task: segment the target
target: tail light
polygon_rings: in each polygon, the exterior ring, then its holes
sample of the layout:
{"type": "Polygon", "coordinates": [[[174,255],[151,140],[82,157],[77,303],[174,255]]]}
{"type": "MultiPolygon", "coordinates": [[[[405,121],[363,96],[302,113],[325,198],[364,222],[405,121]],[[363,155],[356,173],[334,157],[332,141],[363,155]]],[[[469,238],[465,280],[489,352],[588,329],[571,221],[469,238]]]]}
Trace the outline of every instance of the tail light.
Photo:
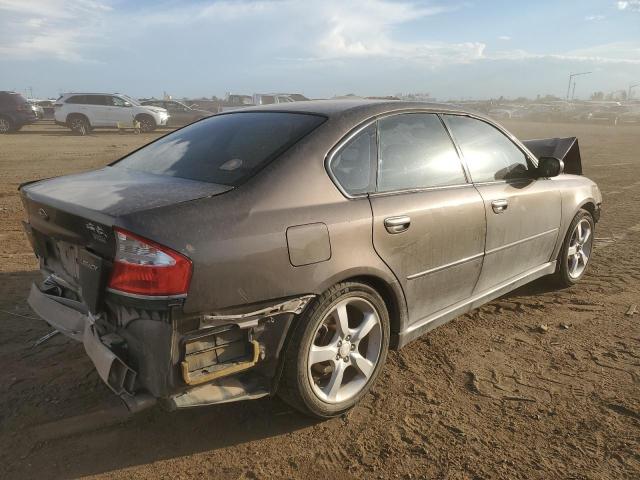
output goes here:
{"type": "Polygon", "coordinates": [[[121,229],[115,229],[117,249],[109,283],[110,289],[126,293],[147,296],[168,296],[183,295],[187,293],[192,273],[192,263],[190,259],[175,251],[121,229]]]}

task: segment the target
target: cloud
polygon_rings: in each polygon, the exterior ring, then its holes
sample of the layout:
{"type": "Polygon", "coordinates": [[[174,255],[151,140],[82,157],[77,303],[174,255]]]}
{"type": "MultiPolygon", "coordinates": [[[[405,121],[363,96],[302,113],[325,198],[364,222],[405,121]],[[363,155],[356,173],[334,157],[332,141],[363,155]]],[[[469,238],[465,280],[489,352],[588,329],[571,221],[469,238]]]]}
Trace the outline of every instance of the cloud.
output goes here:
{"type": "Polygon", "coordinates": [[[640,65],[640,43],[634,42],[613,42],[569,51],[543,54],[539,53],[534,53],[523,50],[510,50],[497,52],[487,56],[488,59],[510,60],[544,59],[545,58],[577,62],[582,62],[594,64],[612,64],[616,63],[621,64],[640,65]]]}
{"type": "Polygon", "coordinates": [[[622,1],[617,1],[617,6],[618,10],[627,11],[640,12],[640,0],[626,0],[622,1]]]}
{"type": "Polygon", "coordinates": [[[111,6],[101,2],[90,0],[0,0],[0,55],[6,58],[15,58],[29,60],[45,57],[52,57],[67,61],[79,61],[86,60],[81,53],[100,35],[100,28],[105,16],[113,10],[111,6]]]}
{"type": "Polygon", "coordinates": [[[586,21],[600,21],[605,19],[606,17],[603,15],[587,15],[589,16],[585,16],[584,19],[586,21]]]}
{"type": "Polygon", "coordinates": [[[503,35],[498,37],[499,40],[507,41],[511,40],[511,37],[506,35],[503,35]]]}

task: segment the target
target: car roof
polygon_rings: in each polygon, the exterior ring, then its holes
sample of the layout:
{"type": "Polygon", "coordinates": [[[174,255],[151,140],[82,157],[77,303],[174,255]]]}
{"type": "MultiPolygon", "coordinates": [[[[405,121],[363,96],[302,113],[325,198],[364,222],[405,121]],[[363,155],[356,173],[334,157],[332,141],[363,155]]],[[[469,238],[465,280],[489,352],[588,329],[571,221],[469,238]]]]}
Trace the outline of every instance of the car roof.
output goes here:
{"type": "Polygon", "coordinates": [[[469,111],[457,106],[448,104],[423,102],[411,102],[396,100],[343,99],[332,99],[330,100],[314,100],[288,103],[284,104],[274,104],[251,107],[233,111],[228,113],[237,113],[249,111],[270,111],[299,113],[318,114],[329,117],[340,117],[347,114],[354,114],[365,117],[401,110],[428,110],[465,113],[469,111]]]}

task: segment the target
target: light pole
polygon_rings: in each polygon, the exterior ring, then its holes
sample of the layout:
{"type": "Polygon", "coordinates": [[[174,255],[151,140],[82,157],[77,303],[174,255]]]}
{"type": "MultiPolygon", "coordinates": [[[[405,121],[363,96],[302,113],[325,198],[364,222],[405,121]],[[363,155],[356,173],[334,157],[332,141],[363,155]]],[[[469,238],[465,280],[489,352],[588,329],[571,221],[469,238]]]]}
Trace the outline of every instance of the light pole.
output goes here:
{"type": "Polygon", "coordinates": [[[638,84],[630,84],[628,88],[628,91],[627,100],[631,100],[632,90],[634,88],[640,86],[640,83],[636,83],[638,84]]]}
{"type": "Polygon", "coordinates": [[[577,76],[590,74],[593,72],[582,72],[578,73],[570,73],[569,77],[569,81],[566,95],[566,99],[568,102],[570,93],[571,88],[571,84],[573,80],[573,78],[577,76]]]}

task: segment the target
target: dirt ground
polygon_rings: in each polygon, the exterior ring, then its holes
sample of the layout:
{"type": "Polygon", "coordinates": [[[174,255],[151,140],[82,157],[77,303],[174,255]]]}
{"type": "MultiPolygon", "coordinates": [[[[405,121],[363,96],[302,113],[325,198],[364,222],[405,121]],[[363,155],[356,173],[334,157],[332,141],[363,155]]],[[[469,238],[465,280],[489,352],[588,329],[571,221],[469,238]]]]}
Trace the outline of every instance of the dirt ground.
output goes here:
{"type": "Polygon", "coordinates": [[[580,286],[556,292],[540,280],[433,331],[399,352],[392,352],[379,382],[361,404],[345,417],[318,423],[301,416],[275,398],[169,413],[157,407],[133,417],[118,416],[120,404],[103,385],[81,347],[59,335],[36,349],[32,343],[51,329],[31,312],[25,302],[30,283],[36,276],[36,263],[21,230],[22,211],[16,188],[23,181],[85,170],[105,164],[154,138],[156,134],[124,135],[106,131],[87,137],[73,136],[60,127],[35,125],[0,140],[0,478],[203,478],[226,479],[290,478],[605,479],[640,479],[640,313],[625,315],[631,305],[640,303],[640,128],[592,125],[513,123],[506,125],[520,138],[577,135],[580,142],[586,174],[599,183],[604,195],[604,214],[596,229],[595,255],[588,274],[580,286]]]}

